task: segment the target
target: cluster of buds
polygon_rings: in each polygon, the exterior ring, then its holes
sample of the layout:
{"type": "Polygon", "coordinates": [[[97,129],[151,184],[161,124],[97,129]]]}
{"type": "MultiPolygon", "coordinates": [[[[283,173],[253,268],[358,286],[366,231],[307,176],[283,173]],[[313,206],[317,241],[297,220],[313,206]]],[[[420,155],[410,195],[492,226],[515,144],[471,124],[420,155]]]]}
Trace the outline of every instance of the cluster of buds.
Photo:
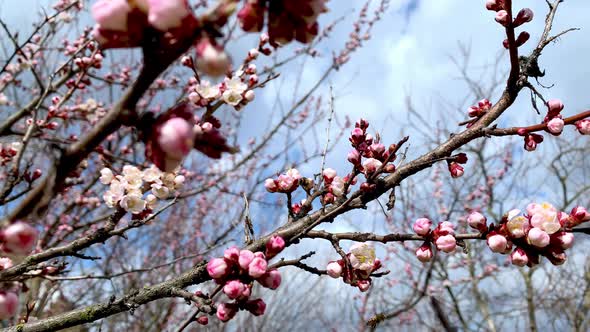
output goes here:
{"type": "Polygon", "coordinates": [[[344,191],[346,182],[348,181],[348,177],[344,177],[344,178],[337,176],[337,172],[331,168],[325,168],[322,174],[326,190],[326,194],[323,195],[322,200],[323,204],[329,204],[333,203],[336,197],[342,197],[346,194],[344,191]]]}
{"type": "Polygon", "coordinates": [[[451,159],[447,160],[448,169],[450,173],[453,178],[457,178],[461,177],[464,173],[464,167],[460,165],[466,164],[468,160],[467,155],[464,153],[460,153],[456,155],[455,155],[453,159],[451,159]]]}
{"type": "MultiPolygon", "coordinates": [[[[379,142],[379,137],[375,138],[366,132],[369,124],[365,119],[361,119],[355,123],[355,127],[352,131],[349,140],[354,149],[348,153],[347,160],[355,167],[355,171],[363,173],[367,179],[381,172],[390,173],[395,172],[395,167],[392,163],[396,157],[390,155],[395,152],[396,146],[391,144],[388,149],[379,142]],[[361,158],[365,158],[364,162],[361,158]]],[[[375,184],[363,183],[360,190],[371,191],[375,186],[375,184]]]]}
{"type": "Polygon", "coordinates": [[[5,145],[0,144],[0,165],[4,166],[5,165],[11,161],[18,153],[22,146],[22,143],[18,142],[13,142],[13,143],[5,145]]]}
{"type": "MultiPolygon", "coordinates": [[[[80,56],[75,58],[74,60],[74,64],[79,68],[82,70],[85,70],[90,68],[94,68],[98,69],[102,68],[102,63],[104,58],[100,51],[98,51],[98,52],[90,56],[80,56]]],[[[93,45],[91,43],[87,45],[93,45]]]]}
{"type": "Polygon", "coordinates": [[[207,270],[210,277],[214,279],[216,283],[223,286],[223,292],[229,299],[235,301],[230,303],[222,303],[218,305],[216,315],[221,321],[226,322],[233,318],[240,309],[246,310],[256,316],[263,315],[267,306],[262,299],[249,300],[255,280],[264,287],[274,290],[280,286],[281,282],[281,276],[278,269],[268,269],[268,261],[282,251],[285,246],[285,241],[279,236],[274,235],[267,243],[265,252],[253,252],[249,250],[241,250],[236,247],[228,248],[224,253],[224,257],[212,259],[207,265],[207,270]]]}
{"type": "Polygon", "coordinates": [[[467,127],[468,128],[475,124],[481,117],[487,113],[492,106],[491,102],[487,99],[482,99],[482,100],[477,103],[479,104],[469,107],[468,112],[469,117],[473,118],[471,119],[465,123],[467,127]]]}
{"type": "Polygon", "coordinates": [[[376,271],[382,267],[381,261],[376,258],[374,246],[364,243],[357,243],[352,246],[346,256],[346,260],[344,259],[329,262],[327,266],[327,274],[333,278],[338,278],[342,277],[344,282],[354,287],[358,287],[359,290],[363,292],[367,291],[370,287],[372,283],[371,275],[376,271]]]}
{"type": "Polygon", "coordinates": [[[242,29],[248,32],[258,32],[262,30],[265,24],[265,16],[267,19],[267,29],[271,45],[285,44],[290,42],[294,39],[302,43],[309,43],[318,33],[318,26],[317,19],[320,14],[327,11],[325,4],[326,0],[304,0],[295,2],[287,0],[260,1],[258,0],[246,0],[243,6],[238,13],[238,20],[242,29]]]}
{"type": "Polygon", "coordinates": [[[265,180],[265,187],[267,191],[273,193],[277,192],[284,193],[290,193],[296,190],[298,187],[302,178],[301,175],[297,169],[291,168],[286,172],[280,175],[275,179],[270,178],[265,180]]]}
{"type": "MultiPolygon", "coordinates": [[[[486,0],[486,8],[491,11],[495,11],[496,15],[495,20],[500,24],[505,27],[510,27],[515,28],[525,23],[531,22],[534,15],[532,10],[528,8],[524,8],[519,11],[516,16],[512,22],[506,9],[504,0],[486,0]]],[[[515,41],[517,47],[519,47],[526,43],[530,37],[529,33],[523,30],[518,36],[515,41]]],[[[504,48],[509,49],[509,42],[507,39],[503,41],[504,48]]]]}
{"type": "Polygon", "coordinates": [[[146,116],[142,133],[146,146],[146,157],[162,170],[168,172],[172,172],[181,164],[183,160],[190,152],[194,148],[211,158],[219,159],[223,152],[235,152],[236,150],[228,145],[226,140],[219,130],[221,123],[211,116],[207,121],[202,121],[191,113],[191,106],[187,103],[182,103],[158,116],[155,120],[146,116]]]}
{"type": "Polygon", "coordinates": [[[467,219],[470,227],[477,229],[486,236],[488,247],[494,252],[502,254],[510,254],[511,263],[518,266],[532,266],[538,264],[540,256],[546,256],[553,265],[562,265],[566,260],[565,250],[572,248],[574,237],[569,230],[573,227],[590,220],[590,214],[584,207],[575,207],[569,214],[558,210],[549,203],[536,204],[532,203],[527,206],[526,213],[522,214],[520,210],[511,210],[503,217],[499,225],[492,224],[488,226],[486,218],[480,212],[472,212],[467,219]]]}
{"type": "Polygon", "coordinates": [[[104,185],[109,185],[109,189],[104,193],[103,198],[107,206],[112,207],[119,206],[126,211],[139,216],[143,213],[150,213],[157,207],[158,201],[167,199],[175,194],[183,185],[186,178],[182,175],[176,175],[173,173],[165,173],[153,166],[142,171],[135,166],[125,165],[122,170],[122,174],[114,175],[113,171],[109,168],[102,168],[100,180],[104,185]],[[147,192],[148,188],[150,193],[145,195],[144,191],[147,192]]]}
{"type": "Polygon", "coordinates": [[[448,253],[454,252],[457,245],[455,237],[454,225],[448,221],[444,221],[438,224],[438,226],[432,231],[432,221],[429,219],[424,217],[416,220],[413,225],[413,229],[416,234],[419,235],[425,239],[424,243],[417,249],[415,253],[418,259],[423,262],[427,262],[431,260],[433,256],[432,245],[433,242],[438,250],[448,253]]]}
{"type": "Polygon", "coordinates": [[[118,0],[100,0],[92,5],[92,14],[97,23],[93,33],[95,39],[105,48],[138,47],[145,38],[145,34],[151,29],[164,33],[165,46],[171,46],[186,38],[192,38],[195,29],[199,23],[193,14],[186,0],[162,0],[140,1],[118,0]]]}

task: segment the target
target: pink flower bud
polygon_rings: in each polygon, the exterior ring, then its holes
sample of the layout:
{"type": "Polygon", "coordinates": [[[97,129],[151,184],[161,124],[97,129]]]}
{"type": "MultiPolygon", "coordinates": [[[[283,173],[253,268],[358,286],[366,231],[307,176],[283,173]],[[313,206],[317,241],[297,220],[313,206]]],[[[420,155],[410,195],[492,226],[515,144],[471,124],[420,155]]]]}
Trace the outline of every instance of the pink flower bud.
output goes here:
{"type": "Polygon", "coordinates": [[[261,7],[257,1],[247,1],[242,8],[238,11],[237,17],[239,24],[242,29],[247,32],[258,32],[262,30],[264,23],[264,7],[261,7]]]}
{"type": "Polygon", "coordinates": [[[425,242],[417,249],[415,253],[417,258],[422,262],[427,262],[431,260],[433,256],[433,252],[430,244],[431,243],[425,242]]]}
{"type": "Polygon", "coordinates": [[[262,286],[270,289],[273,290],[277,289],[280,285],[282,280],[280,272],[276,269],[272,269],[264,274],[263,276],[257,279],[257,280],[262,286]]]}
{"type": "Polygon", "coordinates": [[[529,8],[522,8],[518,13],[514,21],[514,27],[517,27],[525,23],[532,21],[534,15],[533,11],[529,8]]]}
{"type": "Polygon", "coordinates": [[[583,222],[590,221],[590,213],[588,212],[586,208],[579,206],[573,208],[571,212],[571,216],[580,222],[583,222]]]}
{"type": "Polygon", "coordinates": [[[555,115],[559,114],[564,108],[564,105],[561,100],[557,99],[552,99],[547,101],[548,111],[550,114],[555,115]]]}
{"type": "Polygon", "coordinates": [[[269,192],[273,193],[277,191],[278,190],[278,186],[275,180],[269,178],[265,180],[265,189],[269,192]]]}
{"type": "Polygon", "coordinates": [[[4,242],[3,247],[4,251],[20,255],[25,255],[30,253],[33,249],[37,241],[38,231],[27,223],[18,221],[8,226],[2,233],[2,238],[4,242]]]}
{"type": "Polygon", "coordinates": [[[480,231],[480,232],[484,232],[488,229],[486,224],[487,220],[485,216],[478,212],[471,212],[467,218],[467,223],[468,221],[469,226],[480,231]]]}
{"type": "Polygon", "coordinates": [[[565,123],[563,122],[565,121],[560,118],[554,117],[556,118],[551,119],[547,124],[547,131],[554,135],[560,135],[563,130],[565,123]]]}
{"type": "Polygon", "coordinates": [[[249,90],[245,92],[244,97],[249,103],[255,99],[255,94],[253,90],[249,90]]]}
{"type": "Polygon", "coordinates": [[[337,173],[334,169],[330,168],[325,168],[322,174],[325,182],[328,184],[330,184],[333,180],[336,177],[337,173]]]}
{"type": "Polygon", "coordinates": [[[354,165],[360,165],[361,161],[361,156],[357,149],[350,151],[347,156],[347,160],[354,165]]]}
{"type": "Polygon", "coordinates": [[[532,228],[527,235],[527,242],[532,245],[541,248],[543,248],[550,244],[550,238],[548,234],[544,231],[538,228],[532,228]]]}
{"type": "Polygon", "coordinates": [[[363,130],[357,127],[352,130],[350,139],[353,144],[359,144],[365,141],[365,135],[363,130]]]}
{"type": "Polygon", "coordinates": [[[553,247],[549,247],[549,249],[546,255],[545,255],[552,264],[558,266],[556,265],[561,265],[565,263],[567,259],[567,256],[563,250],[559,248],[553,247]]]}
{"type": "Polygon", "coordinates": [[[524,250],[520,248],[516,248],[511,254],[510,256],[511,262],[513,265],[520,266],[524,266],[528,264],[529,260],[528,256],[524,250]]]}
{"type": "Polygon", "coordinates": [[[285,247],[285,242],[283,238],[277,235],[273,235],[269,240],[266,245],[266,257],[271,258],[275,256],[282,251],[285,247]]]}
{"type": "Polygon", "coordinates": [[[126,0],[101,0],[94,3],[91,9],[92,15],[102,30],[103,29],[117,31],[127,31],[127,21],[128,15],[131,10],[130,6],[126,0]]]}
{"type": "Polygon", "coordinates": [[[231,299],[235,299],[239,297],[243,292],[246,286],[241,282],[238,280],[231,280],[225,284],[223,288],[223,292],[231,299]]]}
{"type": "Polygon", "coordinates": [[[367,292],[371,285],[371,280],[369,279],[358,280],[357,286],[361,292],[367,292]]]}
{"type": "Polygon", "coordinates": [[[560,247],[561,249],[566,250],[572,247],[574,242],[574,237],[573,233],[569,232],[565,232],[561,231],[556,233],[551,236],[551,243],[554,243],[560,247]]]}
{"type": "Polygon", "coordinates": [[[260,277],[266,273],[267,265],[267,261],[263,258],[259,257],[255,257],[251,262],[248,267],[248,273],[251,277],[255,278],[259,278],[260,277]]]}
{"type": "Polygon", "coordinates": [[[364,172],[367,176],[377,171],[378,168],[382,165],[381,161],[378,160],[374,158],[367,158],[363,163],[364,172]]]}
{"type": "Polygon", "coordinates": [[[214,279],[220,279],[224,277],[228,274],[230,269],[229,268],[227,262],[223,259],[219,258],[215,258],[211,260],[210,260],[207,265],[207,270],[210,277],[214,279]]]}
{"type": "Polygon", "coordinates": [[[449,234],[450,235],[446,235],[438,237],[435,242],[437,249],[447,253],[453,252],[455,250],[456,246],[456,240],[454,236],[449,234]]]}
{"type": "Polygon", "coordinates": [[[486,3],[486,8],[491,11],[498,11],[503,9],[504,7],[504,0],[487,0],[486,3]]]}
{"type": "Polygon", "coordinates": [[[342,273],[342,267],[337,261],[333,261],[327,264],[327,274],[331,277],[336,279],[340,277],[342,273]]]}
{"type": "Polygon", "coordinates": [[[580,120],[576,122],[575,121],[575,125],[580,134],[585,135],[590,135],[590,120],[586,119],[582,120],[580,120]]]}
{"type": "Polygon", "coordinates": [[[456,162],[452,162],[448,164],[449,171],[450,173],[453,178],[457,178],[461,177],[464,173],[464,169],[461,165],[456,162]]]}
{"type": "Polygon", "coordinates": [[[239,266],[244,270],[248,270],[248,268],[253,259],[255,258],[254,253],[249,250],[241,250],[240,253],[238,261],[239,262],[239,266]]]}
{"type": "Polygon", "coordinates": [[[428,234],[432,225],[432,222],[427,218],[420,218],[415,221],[413,225],[413,229],[415,233],[421,236],[424,236],[428,234]]]}
{"type": "Polygon", "coordinates": [[[193,126],[189,122],[182,118],[178,117],[174,117],[166,121],[159,129],[159,134],[157,140],[162,150],[169,158],[178,159],[184,158],[191,150],[194,144],[193,126]]]}
{"type": "Polygon", "coordinates": [[[224,258],[226,258],[226,259],[237,263],[240,255],[240,251],[238,247],[234,246],[229,248],[224,251],[224,258]]]}
{"type": "Polygon", "coordinates": [[[488,236],[487,240],[487,244],[491,250],[492,252],[499,253],[504,253],[508,244],[507,241],[506,237],[503,236],[498,234],[488,236]]]}
{"type": "Polygon", "coordinates": [[[245,305],[245,309],[247,310],[255,316],[260,316],[264,314],[265,312],[266,306],[265,302],[261,299],[255,299],[257,300],[248,301],[245,305]]]}
{"type": "Polygon", "coordinates": [[[255,252],[254,253],[254,258],[258,257],[259,258],[266,259],[265,254],[259,251],[255,252]]]}
{"type": "Polygon", "coordinates": [[[197,69],[211,76],[220,76],[226,73],[231,68],[231,60],[221,47],[212,44],[208,38],[202,38],[196,46],[197,53],[196,64],[197,69]]]}
{"type": "Polygon", "coordinates": [[[443,232],[447,233],[443,235],[449,234],[453,235],[455,234],[454,227],[455,227],[452,223],[447,221],[442,221],[438,226],[438,230],[439,232],[443,232]]]}
{"type": "MultiPolygon", "coordinates": [[[[519,47],[523,45],[530,39],[530,35],[528,32],[524,31],[518,35],[518,36],[515,42],[517,47],[519,47]]],[[[508,48],[507,46],[506,48],[508,48]]]]}
{"type": "Polygon", "coordinates": [[[508,14],[506,10],[501,10],[497,12],[495,19],[497,22],[506,27],[510,24],[508,14]]]}
{"type": "Polygon", "coordinates": [[[222,322],[226,322],[233,318],[236,314],[238,309],[236,305],[232,303],[222,303],[217,306],[217,308],[216,315],[218,319],[222,321],[222,322]]]}
{"type": "Polygon", "coordinates": [[[15,293],[8,291],[0,291],[0,319],[3,320],[8,319],[12,317],[16,314],[18,307],[19,302],[18,297],[15,293]]]}
{"type": "Polygon", "coordinates": [[[181,64],[186,67],[192,68],[193,66],[193,61],[191,57],[186,55],[181,58],[181,64]]]}
{"type": "Polygon", "coordinates": [[[186,0],[168,0],[164,1],[160,0],[148,0],[149,8],[148,20],[150,24],[160,31],[167,31],[173,28],[179,27],[182,23],[182,19],[186,17],[190,14],[188,5],[186,0]]]}
{"type": "Polygon", "coordinates": [[[1,259],[0,257],[0,270],[4,270],[9,268],[13,266],[13,263],[11,259],[6,257],[2,257],[1,259]]]}
{"type": "Polygon", "coordinates": [[[208,317],[203,315],[203,316],[198,317],[197,319],[197,323],[201,325],[208,325],[208,317]]]}

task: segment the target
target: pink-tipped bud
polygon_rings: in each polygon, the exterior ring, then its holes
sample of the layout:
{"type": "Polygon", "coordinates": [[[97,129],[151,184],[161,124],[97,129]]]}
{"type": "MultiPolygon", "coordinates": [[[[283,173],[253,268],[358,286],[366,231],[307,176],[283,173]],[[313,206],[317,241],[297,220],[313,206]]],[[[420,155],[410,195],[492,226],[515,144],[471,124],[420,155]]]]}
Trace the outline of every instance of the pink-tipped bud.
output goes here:
{"type": "Polygon", "coordinates": [[[472,228],[473,228],[480,231],[481,232],[485,232],[487,229],[487,220],[485,216],[478,212],[471,212],[467,218],[468,225],[472,228]]]}
{"type": "Polygon", "coordinates": [[[357,149],[350,151],[347,156],[347,160],[354,165],[360,165],[361,161],[361,156],[357,149]]]}
{"type": "Polygon", "coordinates": [[[574,237],[573,233],[569,232],[565,232],[561,231],[556,233],[551,236],[551,242],[554,243],[564,250],[570,249],[573,245],[574,241],[574,237]]]}
{"type": "Polygon", "coordinates": [[[585,135],[590,135],[590,120],[586,119],[582,120],[580,120],[576,122],[575,121],[575,125],[580,134],[585,135]]]}
{"type": "Polygon", "coordinates": [[[528,32],[524,31],[523,30],[518,36],[515,42],[516,42],[516,46],[519,47],[523,45],[530,39],[530,35],[528,32]]]}
{"type": "Polygon", "coordinates": [[[208,262],[207,267],[207,271],[210,277],[214,279],[220,279],[224,277],[228,274],[230,269],[229,268],[227,262],[223,259],[219,258],[215,258],[208,262]]]}
{"type": "Polygon", "coordinates": [[[210,76],[220,76],[226,73],[231,68],[231,60],[221,47],[212,44],[208,38],[204,38],[196,45],[197,54],[196,65],[197,69],[210,76]]]}
{"type": "Polygon", "coordinates": [[[328,184],[330,184],[333,180],[336,177],[337,173],[334,169],[330,168],[325,168],[327,169],[324,169],[323,173],[322,173],[324,181],[328,184]]]}
{"type": "Polygon", "coordinates": [[[246,270],[248,270],[248,268],[250,264],[255,257],[253,252],[249,250],[241,250],[239,256],[238,262],[241,269],[246,270]]]}
{"type": "Polygon", "coordinates": [[[0,257],[0,270],[4,270],[9,268],[13,266],[13,263],[11,259],[6,257],[2,257],[1,259],[0,257]]]}
{"type": "Polygon", "coordinates": [[[451,177],[456,178],[457,178],[461,177],[464,173],[464,169],[461,165],[456,162],[450,162],[448,166],[451,177]]]}
{"type": "Polygon", "coordinates": [[[265,189],[269,192],[273,193],[277,191],[278,190],[278,186],[275,180],[270,178],[265,180],[265,189]]]}
{"type": "Polygon", "coordinates": [[[495,19],[497,22],[506,27],[510,24],[509,16],[506,10],[501,10],[497,12],[495,19]]]}
{"type": "Polygon", "coordinates": [[[534,16],[534,15],[533,11],[529,8],[522,8],[518,13],[514,21],[514,27],[517,27],[525,23],[531,22],[534,16]]]}
{"type": "Polygon", "coordinates": [[[420,218],[415,221],[413,225],[413,229],[415,233],[421,236],[424,236],[428,234],[432,225],[432,221],[427,218],[420,218]]]}
{"type": "Polygon", "coordinates": [[[449,234],[450,235],[447,235],[441,236],[436,239],[435,244],[438,250],[448,253],[450,253],[454,251],[456,247],[456,240],[454,236],[449,234]]]}
{"type": "Polygon", "coordinates": [[[555,117],[556,118],[551,119],[547,124],[547,131],[556,136],[562,133],[565,124],[563,119],[555,117]]]}
{"type": "Polygon", "coordinates": [[[488,236],[487,240],[487,244],[491,251],[497,253],[504,253],[506,250],[508,243],[507,239],[504,236],[497,234],[489,236],[488,236]]]}
{"type": "Polygon", "coordinates": [[[224,251],[224,258],[234,262],[238,262],[239,257],[240,253],[240,249],[238,247],[234,246],[229,248],[224,251]]]}
{"type": "Polygon", "coordinates": [[[590,221],[590,213],[588,212],[586,208],[579,206],[573,208],[571,212],[571,216],[575,219],[580,222],[583,222],[590,221]]]}
{"type": "Polygon", "coordinates": [[[261,299],[255,299],[257,300],[248,301],[245,306],[246,311],[247,310],[255,316],[260,316],[264,314],[265,312],[266,306],[265,302],[261,299]]]}
{"type": "Polygon", "coordinates": [[[517,248],[511,253],[510,257],[512,265],[520,266],[524,266],[528,264],[529,260],[527,253],[522,249],[521,248],[517,248]]]}
{"type": "Polygon", "coordinates": [[[264,274],[263,276],[257,279],[257,280],[262,286],[270,289],[273,290],[277,289],[280,285],[282,280],[280,272],[276,269],[272,269],[264,274]]]}
{"type": "Polygon", "coordinates": [[[527,235],[527,242],[532,245],[541,248],[543,248],[550,244],[550,236],[544,231],[538,228],[532,228],[527,235]]]}
{"type": "Polygon", "coordinates": [[[498,11],[503,9],[504,7],[504,0],[487,0],[486,3],[486,8],[491,11],[498,11]]]}
{"type": "Polygon", "coordinates": [[[198,324],[203,325],[208,325],[208,317],[204,315],[199,317],[198,317],[196,321],[197,321],[198,324]]]}
{"type": "Polygon", "coordinates": [[[367,292],[371,285],[371,280],[369,279],[362,279],[364,280],[360,280],[357,282],[357,286],[361,292],[367,292]]]}
{"type": "Polygon", "coordinates": [[[218,319],[222,321],[222,322],[226,322],[233,318],[236,314],[238,309],[236,305],[232,303],[222,303],[217,306],[217,308],[216,315],[218,319]]]}
{"type": "Polygon", "coordinates": [[[239,297],[243,292],[246,286],[246,285],[241,282],[238,280],[231,280],[225,284],[223,288],[223,292],[231,299],[235,299],[239,297]]]}
{"type": "Polygon", "coordinates": [[[18,297],[15,293],[8,291],[0,291],[0,320],[8,319],[12,317],[16,314],[18,307],[19,302],[18,297]]]}
{"type": "Polygon", "coordinates": [[[445,233],[442,235],[446,235],[449,234],[454,235],[455,233],[454,229],[455,227],[451,222],[447,221],[442,221],[438,226],[438,232],[441,233],[445,233]]]}
{"type": "Polygon", "coordinates": [[[168,120],[161,126],[157,140],[163,152],[172,159],[182,159],[190,152],[194,145],[194,140],[193,125],[184,119],[179,117],[175,117],[168,120]]]}
{"type": "Polygon", "coordinates": [[[283,238],[277,235],[273,235],[269,240],[266,245],[266,256],[267,258],[271,258],[275,256],[282,251],[285,247],[285,242],[283,238]]]}
{"type": "Polygon", "coordinates": [[[333,262],[328,263],[327,268],[327,274],[331,277],[336,279],[340,277],[342,273],[342,267],[339,262],[335,261],[331,261],[333,262]]]}
{"type": "Polygon", "coordinates": [[[431,260],[433,256],[433,252],[430,243],[426,242],[425,242],[417,249],[415,253],[417,258],[422,262],[427,262],[431,260]]]}
{"type": "Polygon", "coordinates": [[[38,232],[35,228],[24,222],[19,221],[8,226],[2,233],[3,241],[3,249],[7,252],[13,253],[19,255],[25,255],[30,253],[33,249],[37,240],[38,232]]]}
{"type": "Polygon", "coordinates": [[[364,172],[367,176],[368,175],[375,173],[382,165],[381,161],[378,160],[374,158],[367,158],[363,163],[364,172]]]}
{"type": "Polygon", "coordinates": [[[548,111],[550,114],[555,115],[559,114],[564,108],[564,105],[561,100],[557,99],[552,99],[547,101],[548,111]]]}
{"type": "Polygon", "coordinates": [[[193,62],[192,57],[188,56],[183,56],[181,59],[181,64],[186,67],[193,68],[193,62]]]}
{"type": "Polygon", "coordinates": [[[366,137],[364,131],[360,128],[357,127],[352,130],[350,139],[353,144],[359,144],[364,142],[366,137]]]}
{"type": "Polygon", "coordinates": [[[251,277],[255,278],[259,278],[260,277],[266,273],[267,265],[267,261],[263,258],[259,257],[255,257],[248,266],[248,273],[251,277]]]}
{"type": "Polygon", "coordinates": [[[255,92],[253,90],[249,90],[245,92],[244,97],[249,103],[255,99],[255,92]]]}

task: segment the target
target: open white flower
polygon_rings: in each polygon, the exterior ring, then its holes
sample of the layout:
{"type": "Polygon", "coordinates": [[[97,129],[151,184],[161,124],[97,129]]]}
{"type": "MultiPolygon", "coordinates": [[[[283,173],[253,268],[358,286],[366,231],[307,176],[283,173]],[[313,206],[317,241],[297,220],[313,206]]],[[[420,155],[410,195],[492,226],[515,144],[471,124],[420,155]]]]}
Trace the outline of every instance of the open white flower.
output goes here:
{"type": "Polygon", "coordinates": [[[124,209],[128,212],[130,212],[134,214],[137,214],[141,212],[145,209],[146,205],[146,201],[143,200],[141,196],[134,193],[135,194],[129,194],[124,196],[121,200],[119,204],[124,209]]]}
{"type": "Polygon", "coordinates": [[[224,102],[232,106],[236,106],[241,102],[243,98],[241,94],[233,90],[225,90],[223,94],[223,98],[224,102]]]}
{"type": "Polygon", "coordinates": [[[245,92],[248,86],[237,76],[235,76],[230,79],[226,78],[224,82],[226,87],[226,91],[229,90],[233,91],[237,93],[241,94],[245,92]]]}
{"type": "Polygon", "coordinates": [[[211,86],[209,81],[201,81],[201,84],[197,85],[196,90],[196,91],[202,98],[209,99],[215,99],[219,97],[220,93],[219,87],[215,85],[216,86],[211,86]]]}
{"type": "Polygon", "coordinates": [[[143,173],[143,180],[150,183],[155,182],[159,180],[163,173],[156,167],[152,165],[151,167],[144,170],[143,173]]]}
{"type": "Polygon", "coordinates": [[[136,167],[135,166],[125,165],[123,168],[123,174],[124,178],[126,181],[126,186],[128,190],[140,188],[143,184],[143,175],[141,171],[136,167]]]}
{"type": "Polygon", "coordinates": [[[146,199],[147,207],[152,210],[153,210],[156,208],[158,200],[156,196],[152,194],[148,194],[146,197],[146,199]]]}
{"type": "Polygon", "coordinates": [[[349,259],[352,266],[355,269],[371,272],[373,268],[376,257],[374,248],[372,245],[364,243],[358,243],[351,246],[350,251],[350,255],[349,259]]]}
{"type": "Polygon", "coordinates": [[[108,168],[104,168],[99,172],[101,173],[101,177],[99,179],[101,183],[106,185],[111,183],[111,182],[114,178],[114,176],[112,170],[108,168]]]}
{"type": "Polygon", "coordinates": [[[169,188],[163,185],[158,183],[155,183],[151,185],[151,189],[152,193],[158,198],[163,199],[169,198],[170,192],[169,188]]]}

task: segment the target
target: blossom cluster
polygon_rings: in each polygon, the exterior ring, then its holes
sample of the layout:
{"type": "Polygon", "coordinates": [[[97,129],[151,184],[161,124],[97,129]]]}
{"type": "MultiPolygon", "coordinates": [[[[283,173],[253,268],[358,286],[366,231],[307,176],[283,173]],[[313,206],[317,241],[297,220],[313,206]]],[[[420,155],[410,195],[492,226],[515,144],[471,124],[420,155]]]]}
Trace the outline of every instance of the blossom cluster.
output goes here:
{"type": "Polygon", "coordinates": [[[0,165],[2,165],[3,166],[12,161],[12,160],[18,153],[21,148],[22,144],[23,143],[17,142],[13,142],[13,143],[2,145],[4,144],[0,144],[0,165]]]}
{"type": "Polygon", "coordinates": [[[326,0],[304,0],[295,2],[288,0],[258,1],[260,0],[246,0],[243,6],[238,13],[238,20],[242,29],[248,32],[258,32],[262,30],[265,24],[265,16],[267,20],[267,29],[270,41],[273,45],[289,43],[294,39],[302,43],[309,43],[318,33],[319,29],[317,19],[320,14],[326,12],[327,8],[325,4],[326,0]]]}
{"type": "MultiPolygon", "coordinates": [[[[23,221],[17,221],[12,223],[0,231],[0,243],[2,252],[14,258],[0,257],[0,270],[11,268],[13,265],[13,259],[21,259],[33,251],[37,242],[38,232],[33,226],[23,221]]],[[[18,288],[11,284],[3,284],[0,290],[0,320],[7,319],[13,317],[17,312],[19,304],[18,288]]]]}
{"type": "Polygon", "coordinates": [[[110,168],[102,168],[101,172],[100,182],[111,187],[104,193],[103,198],[107,206],[112,207],[119,206],[129,213],[136,214],[140,214],[143,212],[149,212],[155,209],[159,199],[164,200],[174,195],[183,185],[186,178],[182,175],[177,175],[173,173],[165,173],[153,166],[142,171],[137,167],[129,165],[125,165],[122,170],[121,174],[115,175],[110,168]],[[150,193],[145,195],[148,189],[150,193]]]}
{"type": "Polygon", "coordinates": [[[469,226],[478,230],[486,236],[488,247],[494,252],[502,254],[509,254],[512,264],[520,266],[532,266],[538,264],[540,256],[546,257],[553,265],[560,265],[564,263],[567,257],[564,251],[572,247],[574,238],[571,228],[585,222],[590,221],[590,214],[584,207],[574,207],[570,213],[559,211],[552,205],[548,203],[532,203],[527,206],[525,214],[517,209],[511,210],[504,216],[498,225],[487,225],[485,216],[478,212],[472,212],[467,219],[469,226]]]}
{"type": "Polygon", "coordinates": [[[432,245],[430,244],[434,243],[437,249],[443,252],[450,253],[455,251],[457,245],[455,235],[455,227],[451,222],[445,221],[440,222],[434,230],[431,229],[433,224],[431,220],[425,217],[416,220],[413,225],[413,229],[416,234],[422,236],[425,240],[423,244],[417,249],[415,253],[418,259],[423,262],[426,262],[431,260],[433,256],[432,245]]]}
{"type": "Polygon", "coordinates": [[[475,124],[481,117],[487,113],[492,106],[491,102],[487,99],[483,99],[479,101],[477,105],[470,106],[468,109],[468,115],[473,119],[471,119],[466,123],[467,127],[468,128],[475,124]]]}
{"type": "Polygon", "coordinates": [[[216,315],[221,321],[226,322],[233,318],[239,310],[246,310],[256,316],[263,315],[267,306],[262,299],[249,300],[255,280],[263,287],[273,290],[277,289],[281,283],[281,277],[280,272],[276,269],[269,268],[268,261],[282,251],[286,245],[284,239],[279,236],[273,235],[267,243],[265,252],[253,252],[249,250],[241,250],[236,247],[231,247],[225,250],[223,258],[215,258],[209,261],[207,265],[207,270],[210,277],[214,279],[216,283],[223,286],[223,292],[232,302],[226,302],[218,304],[217,308],[216,315]]]}
{"type": "Polygon", "coordinates": [[[331,168],[326,168],[322,173],[323,178],[327,193],[323,195],[322,200],[324,204],[328,204],[333,203],[336,197],[341,197],[345,195],[345,190],[346,184],[349,180],[349,176],[341,177],[337,176],[337,172],[331,168]]]}
{"type": "Polygon", "coordinates": [[[380,260],[376,258],[374,246],[364,243],[358,243],[353,245],[352,246],[346,256],[348,262],[343,259],[329,262],[327,266],[327,274],[333,278],[338,278],[342,277],[344,282],[354,287],[358,287],[359,290],[363,292],[367,291],[370,287],[372,283],[371,274],[379,269],[380,269],[382,265],[380,260]]]}

